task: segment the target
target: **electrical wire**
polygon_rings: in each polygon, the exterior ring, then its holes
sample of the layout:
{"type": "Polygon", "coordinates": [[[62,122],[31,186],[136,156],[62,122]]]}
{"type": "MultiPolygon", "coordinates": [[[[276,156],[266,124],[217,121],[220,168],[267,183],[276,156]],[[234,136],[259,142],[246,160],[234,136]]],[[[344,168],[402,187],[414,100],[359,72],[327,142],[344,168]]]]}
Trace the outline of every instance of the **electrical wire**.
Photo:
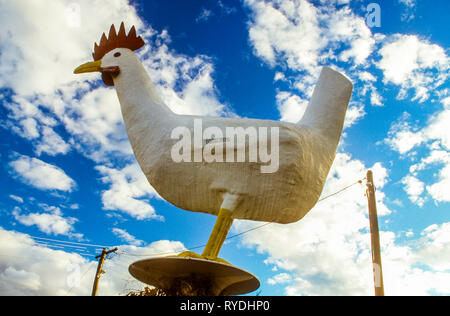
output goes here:
{"type": "Polygon", "coordinates": [[[67,252],[74,253],[85,256],[90,256],[95,257],[97,253],[93,252],[92,253],[90,249],[84,248],[79,247],[81,246],[76,246],[46,241],[34,240],[34,241],[37,246],[41,246],[57,250],[63,250],[67,252]]]}
{"type": "MultiPolygon", "coordinates": [[[[95,248],[94,251],[99,251],[99,248],[111,248],[113,247],[92,244],[64,241],[28,235],[37,245],[42,246],[62,249],[69,248],[74,252],[81,255],[95,257],[95,255],[87,252],[92,250],[85,247],[91,247],[95,248]]],[[[147,254],[132,254],[122,250],[114,254],[114,256],[118,256],[122,255],[134,257],[154,257],[179,253],[177,252],[171,252],[147,254]]],[[[228,240],[262,228],[271,224],[271,221],[230,236],[224,240],[228,240]]],[[[364,178],[318,200],[319,203],[348,189],[356,184],[360,183],[367,178],[364,178]]],[[[113,270],[117,273],[119,268],[125,265],[119,262],[114,262],[114,264],[105,263],[105,268],[113,270]]],[[[85,278],[88,272],[92,270],[92,266],[87,268],[81,277],[80,282],[85,278]]],[[[187,250],[193,250],[205,247],[206,244],[188,248],[187,250]]],[[[73,285],[67,292],[66,296],[70,295],[72,291],[77,285],[73,285]]],[[[0,254],[0,256],[6,256],[1,254],[0,254]]],[[[113,257],[109,257],[110,260],[113,257]]]]}
{"type": "Polygon", "coordinates": [[[42,241],[35,241],[36,243],[40,245],[44,245],[56,247],[63,248],[75,248],[74,250],[85,251],[89,250],[88,249],[84,247],[82,249],[80,246],[66,245],[62,244],[52,243],[42,241]]]}
{"type": "Polygon", "coordinates": [[[78,254],[85,256],[94,257],[100,253],[104,248],[111,248],[110,246],[106,246],[86,243],[75,242],[58,240],[49,238],[45,238],[36,236],[28,235],[37,245],[57,249],[59,249],[78,254]],[[86,247],[92,247],[90,249],[86,247]]]}
{"type": "MultiPolygon", "coordinates": [[[[92,247],[96,248],[95,251],[102,250],[98,248],[112,248],[112,246],[106,246],[93,244],[74,242],[64,241],[47,238],[40,237],[28,235],[31,238],[39,245],[56,248],[77,248],[72,250],[86,251],[90,251],[86,247],[92,247]],[[84,245],[85,247],[79,247],[84,245]]],[[[173,254],[179,253],[174,251],[172,252],[159,253],[147,254],[133,254],[122,250],[119,254],[128,256],[139,257],[154,257],[173,254]]],[[[233,235],[229,236],[224,240],[229,240],[236,237],[241,236],[248,233],[259,229],[274,223],[268,222],[233,235]]],[[[366,178],[364,178],[318,200],[317,204],[348,189],[354,185],[362,183],[366,178]]],[[[197,249],[202,248],[206,246],[206,244],[196,246],[187,248],[188,251],[197,249]]],[[[86,252],[74,252],[81,255],[90,256],[94,256],[96,255],[86,252]]]]}
{"type": "MultiPolygon", "coordinates": [[[[95,251],[102,250],[98,248],[111,248],[113,247],[92,244],[64,241],[28,235],[33,239],[36,244],[42,246],[62,249],[69,248],[76,253],[81,255],[94,257],[96,256],[87,252],[92,250],[85,247],[93,247],[95,251]],[[82,250],[82,253],[78,252],[82,250]]],[[[179,253],[177,252],[171,252],[147,254],[132,254],[122,250],[114,254],[114,256],[118,256],[122,255],[134,257],[154,257],[179,253]]],[[[344,191],[357,184],[361,184],[366,178],[364,178],[318,200],[318,203],[323,201],[344,191]]],[[[271,224],[271,222],[268,222],[233,235],[229,236],[224,240],[228,240],[262,228],[271,224]]],[[[80,283],[85,278],[87,274],[92,269],[92,265],[84,272],[80,279],[80,283]]],[[[205,247],[206,244],[188,248],[187,250],[193,250],[205,247]]],[[[69,296],[76,285],[73,285],[68,291],[66,295],[69,296]]],[[[111,264],[108,268],[109,269],[115,270],[116,267],[111,264]]],[[[124,266],[115,261],[114,265],[124,266]]],[[[0,254],[0,256],[6,256],[1,254],[0,254]]]]}
{"type": "Polygon", "coordinates": [[[338,191],[318,200],[318,203],[323,201],[327,199],[344,191],[357,184],[361,184],[363,180],[367,179],[366,178],[362,178],[364,179],[359,180],[352,184],[345,187],[338,191]]]}
{"type": "Polygon", "coordinates": [[[63,241],[52,239],[39,237],[28,235],[30,238],[34,239],[50,241],[60,243],[71,244],[83,246],[95,247],[98,248],[98,247],[103,248],[112,248],[109,246],[104,246],[91,244],[72,242],[67,241],[63,241]]]}
{"type": "MultiPolygon", "coordinates": [[[[225,239],[225,240],[229,240],[236,237],[249,233],[249,232],[257,230],[274,223],[268,222],[241,232],[230,236],[225,239]]],[[[363,178],[363,179],[357,181],[335,192],[320,199],[319,199],[317,203],[319,203],[346,190],[355,185],[358,184],[363,183],[361,182],[367,178],[363,178]]],[[[166,255],[175,254],[179,252],[171,252],[152,254],[133,254],[127,253],[123,251],[122,254],[130,256],[139,257],[154,257],[166,255]]],[[[206,246],[206,244],[202,245],[196,246],[195,247],[191,247],[186,249],[188,251],[194,250],[200,248],[202,248],[206,246]]]]}

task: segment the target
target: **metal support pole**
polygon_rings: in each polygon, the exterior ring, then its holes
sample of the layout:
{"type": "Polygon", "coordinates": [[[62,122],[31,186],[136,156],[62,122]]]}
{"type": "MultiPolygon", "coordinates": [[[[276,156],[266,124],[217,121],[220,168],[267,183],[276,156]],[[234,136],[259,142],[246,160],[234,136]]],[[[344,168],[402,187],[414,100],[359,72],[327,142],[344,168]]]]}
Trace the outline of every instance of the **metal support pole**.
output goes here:
{"type": "Polygon", "coordinates": [[[367,173],[367,188],[366,193],[368,201],[369,215],[370,224],[371,240],[372,257],[374,276],[375,296],[384,296],[384,289],[382,269],[381,256],[380,244],[379,231],[377,211],[375,193],[375,187],[373,181],[373,173],[370,169],[367,173]]]}

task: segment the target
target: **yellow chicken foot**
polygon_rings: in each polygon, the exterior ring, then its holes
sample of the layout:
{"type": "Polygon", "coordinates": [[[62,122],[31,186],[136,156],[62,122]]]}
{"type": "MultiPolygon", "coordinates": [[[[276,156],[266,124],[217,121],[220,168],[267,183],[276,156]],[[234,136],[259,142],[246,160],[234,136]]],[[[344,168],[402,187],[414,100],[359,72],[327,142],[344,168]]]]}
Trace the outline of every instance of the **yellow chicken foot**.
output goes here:
{"type": "Polygon", "coordinates": [[[176,256],[179,257],[204,259],[217,261],[222,263],[229,264],[228,262],[218,257],[221,248],[231,227],[233,222],[233,218],[232,211],[225,209],[220,209],[217,218],[215,225],[204,250],[201,256],[200,255],[190,251],[186,251],[176,256]]]}
{"type": "Polygon", "coordinates": [[[216,222],[207,244],[202,254],[202,255],[208,259],[213,260],[217,259],[217,257],[231,227],[233,222],[233,215],[232,211],[225,209],[220,209],[216,222]]]}

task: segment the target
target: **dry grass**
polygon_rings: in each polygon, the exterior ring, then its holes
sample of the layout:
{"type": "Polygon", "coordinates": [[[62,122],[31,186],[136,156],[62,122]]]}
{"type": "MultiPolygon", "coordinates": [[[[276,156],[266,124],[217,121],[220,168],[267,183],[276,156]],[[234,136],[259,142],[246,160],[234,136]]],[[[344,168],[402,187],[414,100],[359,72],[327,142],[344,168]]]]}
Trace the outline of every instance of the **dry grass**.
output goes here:
{"type": "Polygon", "coordinates": [[[213,291],[213,285],[210,278],[206,277],[200,277],[196,275],[192,275],[184,278],[178,278],[174,279],[170,287],[170,288],[165,289],[145,287],[143,290],[136,292],[130,292],[125,296],[211,296],[216,295],[213,291]]]}

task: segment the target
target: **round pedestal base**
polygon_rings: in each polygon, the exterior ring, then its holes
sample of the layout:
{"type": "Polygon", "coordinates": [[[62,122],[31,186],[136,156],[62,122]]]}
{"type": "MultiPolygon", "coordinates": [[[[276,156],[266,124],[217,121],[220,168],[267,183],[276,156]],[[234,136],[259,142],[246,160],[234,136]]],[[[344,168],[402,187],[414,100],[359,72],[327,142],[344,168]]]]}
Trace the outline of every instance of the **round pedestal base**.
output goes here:
{"type": "Polygon", "coordinates": [[[210,260],[193,258],[171,257],[162,257],[158,258],[153,258],[137,261],[129,266],[129,273],[138,280],[142,282],[164,290],[170,290],[182,283],[189,285],[192,293],[198,293],[194,287],[206,287],[206,292],[199,291],[205,295],[217,296],[222,295],[240,295],[249,293],[258,289],[260,285],[259,280],[252,274],[234,266],[210,260]]]}

